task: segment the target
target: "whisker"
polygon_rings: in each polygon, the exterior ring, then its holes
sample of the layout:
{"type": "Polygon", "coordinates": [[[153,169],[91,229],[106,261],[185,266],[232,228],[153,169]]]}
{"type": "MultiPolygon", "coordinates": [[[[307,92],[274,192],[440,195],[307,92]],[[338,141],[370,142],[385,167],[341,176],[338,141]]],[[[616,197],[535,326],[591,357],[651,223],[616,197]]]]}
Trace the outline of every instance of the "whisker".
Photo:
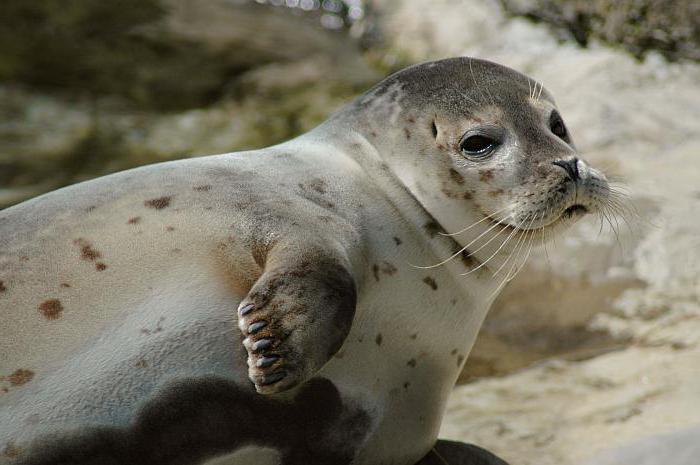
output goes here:
{"type": "Polygon", "coordinates": [[[470,242],[452,255],[444,260],[436,264],[427,266],[421,266],[408,263],[413,267],[420,269],[430,269],[435,268],[441,266],[460,255],[466,250],[474,243],[486,234],[495,228],[503,225],[500,223],[494,223],[493,225],[470,242]]]}
{"type": "Polygon", "coordinates": [[[528,229],[526,234],[525,239],[519,249],[516,257],[508,271],[504,280],[503,283],[504,284],[510,281],[514,275],[512,273],[515,269],[517,274],[519,267],[518,263],[522,252],[523,252],[527,249],[527,245],[532,235],[530,229],[528,229]]]}
{"type": "MultiPolygon", "coordinates": [[[[513,256],[519,255],[521,248],[521,243],[520,239],[527,237],[527,229],[526,233],[521,236],[518,241],[513,251],[506,260],[496,272],[493,276],[495,278],[497,275],[510,260],[513,256]]],[[[494,298],[495,294],[499,292],[506,283],[509,275],[513,268],[511,267],[498,285],[489,297],[489,299],[494,298]]],[[[517,256],[514,263],[517,263],[517,256]]]]}
{"type": "Polygon", "coordinates": [[[621,251],[622,249],[621,242],[620,242],[618,233],[609,217],[606,212],[606,208],[601,208],[600,212],[607,221],[615,236],[616,240],[617,243],[620,248],[621,251]]]}
{"type": "MultiPolygon", "coordinates": [[[[520,245],[523,240],[527,235],[527,229],[521,231],[520,227],[530,218],[527,215],[523,220],[518,227],[518,229],[521,233],[520,237],[519,237],[513,250],[509,256],[508,256],[504,262],[493,275],[495,278],[498,274],[510,260],[519,250],[520,245]]],[[[534,221],[534,216],[533,219],[534,221]]]]}
{"type": "Polygon", "coordinates": [[[499,214],[511,208],[511,205],[509,205],[499,210],[490,215],[486,215],[481,219],[472,224],[457,232],[451,233],[447,233],[439,232],[440,235],[447,236],[455,236],[464,232],[479,224],[484,221],[489,220],[498,222],[503,220],[499,220],[493,219],[499,214]]]}
{"type": "MultiPolygon", "coordinates": [[[[494,253],[490,256],[483,262],[473,269],[460,275],[465,276],[471,273],[476,271],[490,262],[492,258],[496,256],[501,249],[502,249],[512,236],[512,235],[518,230],[514,228],[510,234],[494,253]]],[[[504,231],[508,227],[506,225],[498,234],[504,231]]]]}
{"type": "MultiPolygon", "coordinates": [[[[538,229],[534,229],[529,242],[528,249],[527,253],[523,261],[518,268],[513,276],[508,279],[507,282],[509,282],[517,276],[524,267],[528,260],[530,256],[531,252],[533,248],[535,237],[535,231],[538,229]]],[[[545,218],[544,217],[544,212],[541,216],[541,219],[545,218]]]]}
{"type": "MultiPolygon", "coordinates": [[[[545,255],[548,266],[551,270],[551,264],[546,245],[546,229],[544,225],[540,228],[541,234],[541,240],[542,246],[544,250],[545,255]]],[[[551,207],[550,206],[547,210],[546,215],[548,217],[551,211],[551,207]]],[[[543,220],[545,216],[543,214],[543,220]]]]}

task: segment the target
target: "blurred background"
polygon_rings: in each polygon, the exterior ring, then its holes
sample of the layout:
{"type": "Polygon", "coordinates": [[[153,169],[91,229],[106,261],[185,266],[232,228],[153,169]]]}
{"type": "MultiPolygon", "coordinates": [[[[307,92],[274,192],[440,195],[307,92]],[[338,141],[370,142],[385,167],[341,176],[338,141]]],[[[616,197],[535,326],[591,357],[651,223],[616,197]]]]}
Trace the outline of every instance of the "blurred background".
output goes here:
{"type": "Polygon", "coordinates": [[[0,209],[68,184],[147,163],[261,147],[283,141],[307,130],[390,72],[416,62],[460,55],[486,58],[515,68],[541,81],[553,94],[584,158],[626,181],[627,213],[602,229],[594,219],[581,222],[572,232],[532,254],[529,264],[493,306],[450,403],[442,435],[483,445],[516,464],[578,464],[604,450],[655,434],[686,430],[700,424],[700,2],[691,0],[264,0],[4,0],[0,6],[0,209]]]}

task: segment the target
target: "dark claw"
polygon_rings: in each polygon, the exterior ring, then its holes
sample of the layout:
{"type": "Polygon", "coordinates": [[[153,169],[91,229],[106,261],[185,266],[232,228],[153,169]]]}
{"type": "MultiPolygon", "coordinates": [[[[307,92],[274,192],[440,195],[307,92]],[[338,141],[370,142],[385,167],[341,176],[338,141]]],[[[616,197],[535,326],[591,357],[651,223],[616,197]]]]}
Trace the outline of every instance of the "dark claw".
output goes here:
{"type": "Polygon", "coordinates": [[[273,355],[269,356],[265,356],[258,359],[256,363],[256,367],[261,368],[266,368],[270,366],[279,359],[279,356],[273,355]]]}
{"type": "Polygon", "coordinates": [[[286,372],[282,371],[278,372],[276,372],[269,375],[265,376],[264,377],[261,384],[263,386],[275,383],[281,380],[286,376],[286,372]]]}
{"type": "Polygon", "coordinates": [[[263,338],[253,343],[252,348],[253,351],[265,350],[271,347],[273,342],[273,340],[268,338],[263,338]]]}
{"type": "Polygon", "coordinates": [[[248,334],[254,334],[266,326],[267,326],[267,322],[263,321],[257,321],[253,323],[248,327],[248,334]]]}
{"type": "Polygon", "coordinates": [[[250,303],[240,308],[239,309],[239,313],[241,316],[245,315],[249,313],[255,308],[254,304],[250,303]]]}

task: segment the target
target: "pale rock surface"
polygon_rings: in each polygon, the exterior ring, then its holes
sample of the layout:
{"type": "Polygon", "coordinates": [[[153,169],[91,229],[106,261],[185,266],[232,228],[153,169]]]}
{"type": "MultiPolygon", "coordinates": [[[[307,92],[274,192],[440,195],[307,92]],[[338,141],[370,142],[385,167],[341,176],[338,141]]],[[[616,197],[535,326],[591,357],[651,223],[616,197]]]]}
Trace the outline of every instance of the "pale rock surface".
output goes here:
{"type": "Polygon", "coordinates": [[[697,462],[700,416],[700,65],[688,63],[671,64],[653,53],[642,63],[623,53],[594,43],[587,49],[554,40],[545,28],[520,19],[506,20],[497,1],[438,0],[430,3],[411,1],[382,3],[394,53],[416,61],[462,55],[484,58],[516,68],[542,82],[553,94],[583,157],[608,172],[624,177],[629,196],[624,202],[632,211],[616,224],[617,236],[606,227],[600,235],[598,220],[586,219],[557,241],[533,252],[528,265],[497,300],[467,365],[477,374],[502,374],[521,367],[518,372],[457,387],[449,404],[441,436],[483,445],[515,464],[570,465],[587,462],[602,465],[686,465],[697,462]],[[656,451],[640,462],[640,450],[656,451]],[[527,365],[542,358],[548,361],[527,365]]]}

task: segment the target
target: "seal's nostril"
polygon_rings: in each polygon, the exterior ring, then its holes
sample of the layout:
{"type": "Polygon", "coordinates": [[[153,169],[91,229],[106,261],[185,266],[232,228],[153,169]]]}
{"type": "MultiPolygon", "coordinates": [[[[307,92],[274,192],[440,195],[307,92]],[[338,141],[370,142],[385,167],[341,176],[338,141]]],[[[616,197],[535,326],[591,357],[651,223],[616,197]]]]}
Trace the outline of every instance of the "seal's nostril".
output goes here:
{"type": "Polygon", "coordinates": [[[557,160],[551,163],[562,168],[566,171],[568,176],[571,180],[575,182],[580,179],[578,167],[578,158],[575,157],[570,159],[564,160],[557,160]]]}

